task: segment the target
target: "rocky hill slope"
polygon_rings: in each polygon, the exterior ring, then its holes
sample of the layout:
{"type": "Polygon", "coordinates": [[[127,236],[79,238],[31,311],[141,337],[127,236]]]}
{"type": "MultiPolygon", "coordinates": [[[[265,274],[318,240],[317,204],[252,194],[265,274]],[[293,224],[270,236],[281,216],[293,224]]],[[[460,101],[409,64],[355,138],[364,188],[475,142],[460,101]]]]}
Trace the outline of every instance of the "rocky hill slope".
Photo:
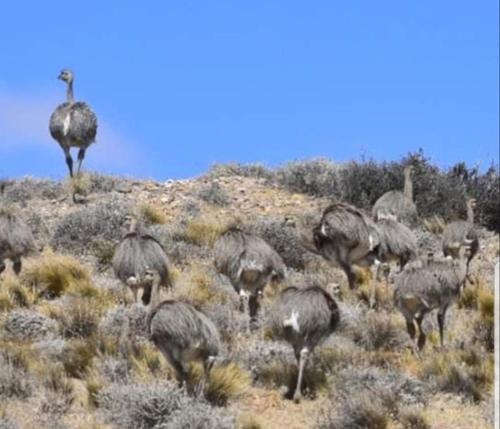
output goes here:
{"type": "MultiPolygon", "coordinates": [[[[241,172],[227,167],[195,179],[161,183],[86,174],[75,185],[31,178],[3,182],[2,206],[12,206],[28,222],[42,251],[27,259],[22,274],[16,278],[9,267],[0,277],[0,427],[10,428],[316,428],[489,428],[493,426],[493,275],[499,252],[498,235],[480,226],[481,250],[470,266],[474,285],[469,285],[448,314],[446,350],[439,349],[436,317],[428,317],[425,328],[429,333],[429,344],[420,359],[413,355],[402,316],[392,307],[392,286],[378,285],[375,309],[368,308],[370,272],[360,272],[360,289],[350,292],[344,274],[301,247],[301,234],[332,200],[322,192],[308,192],[272,179],[265,171],[241,172]],[[224,342],[224,353],[216,363],[207,392],[207,400],[196,399],[177,387],[172,370],[144,333],[144,307],[132,303],[132,297],[114,276],[110,264],[115,245],[123,235],[122,222],[125,215],[132,212],[141,216],[151,234],[161,242],[170,257],[175,286],[172,291],[162,291],[163,296],[187,300],[202,310],[217,324],[224,342]],[[342,322],[339,330],[318,348],[306,371],[306,398],[298,405],[287,399],[297,371],[291,347],[273,340],[266,326],[266,312],[279,290],[287,285],[302,286],[315,283],[327,289],[339,301],[342,322]],[[249,335],[245,334],[237,298],[228,281],[214,271],[211,246],[220,233],[233,223],[264,237],[281,255],[289,268],[287,278],[282,284],[270,285],[265,292],[261,328],[249,335]],[[122,335],[125,321],[131,328],[128,336],[122,335]],[[71,202],[75,191],[79,204],[71,202]]],[[[443,219],[429,217],[416,231],[422,252],[432,249],[439,255],[443,219]]],[[[191,368],[193,380],[199,375],[199,368],[191,368]]]]}

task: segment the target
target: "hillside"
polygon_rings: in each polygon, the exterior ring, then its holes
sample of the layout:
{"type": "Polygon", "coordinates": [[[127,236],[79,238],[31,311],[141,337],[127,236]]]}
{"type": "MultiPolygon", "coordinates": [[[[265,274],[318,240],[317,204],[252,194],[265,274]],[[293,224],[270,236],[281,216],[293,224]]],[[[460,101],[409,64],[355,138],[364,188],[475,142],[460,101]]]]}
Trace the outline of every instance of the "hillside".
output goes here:
{"type": "MultiPolygon", "coordinates": [[[[491,428],[493,424],[493,276],[499,253],[498,233],[494,232],[498,176],[479,173],[457,182],[451,174],[433,170],[436,185],[432,189],[423,181],[417,181],[415,192],[423,223],[416,229],[422,253],[432,250],[440,256],[440,231],[447,220],[464,216],[464,196],[473,194],[478,201],[480,250],[471,263],[471,284],[447,314],[446,350],[439,349],[435,313],[425,319],[429,342],[421,357],[413,356],[403,317],[392,305],[392,286],[378,285],[375,309],[368,308],[370,271],[359,272],[361,288],[350,292],[344,273],[301,247],[301,235],[335,196],[367,209],[386,188],[401,188],[401,166],[394,164],[372,171],[369,163],[357,170],[333,170],[320,162],[316,164],[297,163],[276,173],[260,167],[219,166],[200,178],[159,182],[85,174],[76,185],[38,179],[5,180],[2,184],[1,205],[14,207],[32,228],[41,252],[26,259],[20,278],[15,276],[9,267],[0,277],[0,428],[247,428],[443,428],[491,428]],[[187,300],[206,313],[217,324],[224,342],[224,353],[217,361],[208,388],[208,402],[193,399],[175,385],[171,368],[144,334],[144,307],[132,303],[132,296],[115,277],[110,265],[114,248],[124,233],[121,226],[126,213],[139,213],[150,233],[162,243],[171,261],[175,286],[172,291],[162,290],[163,296],[187,300]],[[291,346],[273,340],[266,326],[266,313],[278,291],[288,285],[302,286],[316,283],[329,291],[340,305],[341,326],[315,353],[306,370],[307,397],[298,405],[285,397],[295,381],[296,367],[291,346]],[[215,271],[211,247],[220,233],[232,223],[263,236],[281,255],[289,269],[285,282],[268,286],[264,297],[261,328],[249,335],[245,334],[237,297],[228,281],[215,271]],[[124,320],[129,320],[130,334],[123,336],[124,320]],[[443,191],[458,188],[443,202],[443,191]],[[383,183],[373,178],[375,173],[386,174],[383,183]],[[78,203],[72,203],[71,192],[76,191],[78,203]]],[[[419,174],[424,177],[429,166],[422,161],[419,174]]],[[[192,368],[194,379],[200,368],[192,368]]]]}

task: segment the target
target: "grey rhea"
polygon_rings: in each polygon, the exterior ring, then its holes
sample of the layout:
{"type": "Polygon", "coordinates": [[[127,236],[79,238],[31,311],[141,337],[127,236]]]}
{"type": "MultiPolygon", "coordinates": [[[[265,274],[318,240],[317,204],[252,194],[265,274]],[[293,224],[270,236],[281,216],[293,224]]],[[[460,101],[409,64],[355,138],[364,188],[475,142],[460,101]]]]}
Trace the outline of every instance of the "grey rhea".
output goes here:
{"type": "Polygon", "coordinates": [[[456,260],[449,258],[442,260],[437,260],[432,256],[428,257],[426,262],[406,268],[396,279],[394,298],[395,305],[400,311],[406,320],[407,331],[412,339],[417,341],[415,349],[417,353],[425,346],[426,335],[422,328],[422,323],[425,316],[434,309],[438,310],[437,317],[439,328],[441,347],[444,343],[444,329],[446,312],[450,305],[459,297],[466,274],[467,259],[470,254],[470,241],[466,241],[457,251],[460,259],[456,260]],[[419,332],[418,339],[416,338],[415,321],[419,332]]]}
{"type": "Polygon", "coordinates": [[[471,248],[470,255],[467,261],[467,275],[469,270],[469,266],[471,261],[477,253],[479,249],[479,238],[477,232],[474,227],[474,209],[476,206],[476,199],[467,199],[467,220],[461,220],[452,222],[447,225],[443,233],[442,243],[442,247],[444,255],[457,259],[459,246],[467,240],[471,240],[471,248]]]}
{"type": "MultiPolygon", "coordinates": [[[[387,286],[389,273],[388,264],[392,261],[398,261],[400,268],[400,272],[408,262],[416,259],[418,255],[418,245],[416,236],[407,226],[393,219],[387,218],[383,218],[378,220],[376,224],[379,232],[380,243],[378,253],[378,259],[381,263],[386,264],[383,269],[387,286]]],[[[377,267],[377,279],[380,279],[380,263],[377,267]]]]}
{"type": "Polygon", "coordinates": [[[143,289],[142,301],[145,305],[149,302],[151,291],[151,286],[143,281],[144,274],[147,268],[156,270],[160,276],[162,286],[171,287],[171,282],[169,268],[169,260],[162,246],[155,238],[144,231],[135,217],[130,215],[125,217],[125,222],[128,227],[128,232],[117,246],[112,260],[112,264],[115,275],[126,285],[132,290],[135,301],[137,301],[139,289],[143,289]]]}
{"type": "Polygon", "coordinates": [[[229,229],[219,237],[214,246],[214,262],[218,272],[228,277],[235,291],[240,295],[241,309],[249,315],[248,330],[257,317],[260,296],[264,288],[271,279],[284,279],[286,268],[284,263],[279,255],[268,243],[258,236],[246,233],[234,227],[229,229]]]}
{"type": "Polygon", "coordinates": [[[413,183],[412,178],[413,166],[407,166],[404,170],[404,192],[393,190],[385,193],[376,201],[372,209],[373,218],[376,220],[383,217],[393,216],[397,220],[409,226],[413,226],[417,223],[418,217],[417,209],[413,199],[413,183]]]}
{"type": "Polygon", "coordinates": [[[73,178],[73,161],[70,151],[71,146],[79,148],[78,157],[78,171],[79,173],[87,148],[95,141],[97,130],[97,117],[87,104],[83,102],[77,102],[74,100],[73,87],[74,76],[71,70],[65,69],[60,72],[58,78],[67,83],[67,101],[59,105],[52,114],[50,118],[49,125],[50,134],[59,144],[64,152],[70,175],[73,178]]]}
{"type": "Polygon", "coordinates": [[[378,228],[372,220],[358,209],[345,203],[334,203],[324,210],[321,220],[313,229],[313,235],[314,249],[310,249],[321,255],[327,260],[336,264],[345,272],[351,289],[356,287],[356,277],[353,270],[354,265],[367,267],[372,265],[376,260],[380,243],[378,228]]]}
{"type": "Polygon", "coordinates": [[[24,221],[12,208],[0,208],[0,274],[5,270],[5,259],[10,259],[13,263],[13,270],[18,275],[22,268],[22,262],[21,258],[36,250],[35,243],[30,227],[24,221]]]}
{"type": "Polygon", "coordinates": [[[219,334],[213,322],[203,313],[197,310],[191,305],[185,302],[170,300],[159,302],[159,286],[161,279],[158,271],[147,269],[145,275],[145,281],[150,283],[152,287],[147,322],[150,338],[176,372],[182,386],[187,382],[188,372],[187,364],[192,361],[203,361],[204,374],[197,387],[197,394],[203,394],[210,371],[221,347],[219,334]]]}
{"type": "Polygon", "coordinates": [[[283,290],[270,309],[270,322],[272,331],[277,338],[283,339],[292,345],[299,367],[298,379],[293,397],[296,402],[300,401],[301,396],[302,384],[304,370],[309,354],[335,330],[340,320],[339,309],[334,299],[322,288],[315,286],[304,288],[289,287],[283,290]]]}

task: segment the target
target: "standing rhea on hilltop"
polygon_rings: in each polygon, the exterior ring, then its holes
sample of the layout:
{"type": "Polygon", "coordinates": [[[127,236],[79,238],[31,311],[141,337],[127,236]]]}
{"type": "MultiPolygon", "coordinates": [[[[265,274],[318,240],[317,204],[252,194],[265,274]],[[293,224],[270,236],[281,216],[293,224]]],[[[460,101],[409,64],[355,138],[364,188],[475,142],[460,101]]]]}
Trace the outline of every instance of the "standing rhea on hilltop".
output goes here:
{"type": "Polygon", "coordinates": [[[413,167],[409,165],[404,168],[404,191],[402,192],[393,190],[385,193],[376,201],[372,209],[372,214],[374,219],[377,220],[381,218],[392,216],[398,221],[410,226],[414,226],[418,219],[417,209],[413,199],[413,184],[412,177],[413,167]]]}
{"type": "Polygon", "coordinates": [[[471,240],[466,240],[465,244],[456,247],[460,258],[456,261],[449,259],[438,261],[433,258],[428,258],[427,263],[423,263],[420,267],[410,267],[406,269],[397,277],[394,298],[395,305],[401,312],[406,320],[407,330],[412,340],[416,339],[415,321],[419,331],[416,352],[424,347],[426,340],[426,335],[422,328],[422,323],[425,316],[434,309],[438,309],[437,317],[439,329],[441,347],[444,343],[444,329],[446,312],[448,308],[459,296],[466,274],[466,266],[470,251],[471,240]]]}
{"type": "Polygon", "coordinates": [[[112,265],[116,276],[126,285],[131,288],[136,302],[137,300],[137,290],[143,288],[142,300],[144,304],[148,303],[150,298],[151,288],[148,284],[143,282],[144,274],[147,268],[154,269],[159,273],[161,281],[160,284],[167,287],[171,286],[168,258],[162,246],[155,238],[143,231],[136,217],[129,215],[125,217],[125,223],[128,228],[128,232],[117,246],[112,261],[112,265]]]}
{"type": "Polygon", "coordinates": [[[458,258],[458,252],[459,246],[467,240],[471,240],[470,250],[470,254],[467,261],[467,274],[468,276],[470,262],[478,252],[479,246],[479,240],[478,235],[474,227],[474,209],[476,205],[476,199],[467,199],[467,220],[461,220],[452,222],[447,225],[443,233],[442,248],[445,256],[450,256],[454,259],[458,258]]]}
{"type": "Polygon", "coordinates": [[[211,320],[204,314],[185,302],[170,300],[159,303],[159,286],[162,278],[156,270],[146,269],[144,280],[151,286],[151,298],[149,304],[147,323],[150,338],[176,372],[181,386],[187,382],[188,374],[187,364],[192,361],[203,361],[204,374],[197,387],[198,396],[203,393],[214,361],[220,350],[220,339],[217,329],[211,320]]]}
{"type": "Polygon", "coordinates": [[[301,397],[302,382],[304,370],[309,354],[335,330],[340,320],[338,306],[332,297],[320,287],[314,286],[301,289],[290,287],[282,291],[270,310],[270,320],[272,331],[277,337],[285,340],[292,345],[299,368],[297,383],[293,397],[294,401],[299,402],[301,397]]]}
{"type": "Polygon", "coordinates": [[[237,228],[231,228],[221,235],[214,246],[215,268],[222,274],[228,277],[233,287],[240,297],[241,303],[241,309],[249,315],[248,330],[250,330],[250,324],[256,320],[259,307],[259,298],[264,288],[271,279],[282,279],[285,274],[285,265],[278,253],[265,241],[260,237],[246,233],[237,228]]]}
{"type": "Polygon", "coordinates": [[[13,263],[13,269],[17,276],[22,268],[22,262],[21,258],[35,250],[35,242],[30,228],[19,216],[14,210],[0,207],[0,274],[6,269],[4,259],[10,259],[13,263]]]}
{"type": "Polygon", "coordinates": [[[356,277],[353,269],[355,265],[363,267],[371,266],[375,261],[378,253],[379,243],[379,232],[374,222],[357,208],[343,203],[335,203],[326,208],[318,225],[313,228],[313,238],[314,248],[304,243],[305,247],[337,265],[346,273],[350,289],[356,288],[356,277]]]}
{"type": "Polygon", "coordinates": [[[64,152],[70,175],[73,178],[73,161],[70,151],[71,146],[79,148],[78,157],[78,168],[77,172],[79,172],[87,149],[95,140],[97,129],[97,119],[95,114],[85,102],[75,102],[73,92],[73,86],[74,76],[71,70],[63,69],[57,78],[67,83],[67,101],[59,105],[51,115],[49,125],[50,134],[59,144],[64,152]]]}

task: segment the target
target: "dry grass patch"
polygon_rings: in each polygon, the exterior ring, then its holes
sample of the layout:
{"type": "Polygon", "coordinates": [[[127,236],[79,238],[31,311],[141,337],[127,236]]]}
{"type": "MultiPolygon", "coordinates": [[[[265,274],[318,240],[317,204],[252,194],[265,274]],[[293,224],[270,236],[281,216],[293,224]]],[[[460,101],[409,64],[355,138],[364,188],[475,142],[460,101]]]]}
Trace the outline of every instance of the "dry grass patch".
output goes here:
{"type": "Polygon", "coordinates": [[[35,288],[39,291],[41,295],[51,298],[58,297],[65,293],[69,292],[83,296],[90,296],[98,294],[96,290],[91,283],[89,270],[85,267],[75,258],[69,255],[64,255],[55,253],[49,250],[43,253],[39,258],[31,260],[27,265],[23,271],[21,277],[24,284],[35,288]]]}
{"type": "Polygon", "coordinates": [[[403,429],[431,429],[431,425],[428,422],[422,411],[418,409],[414,408],[408,408],[408,409],[401,411],[399,419],[403,429]]]}
{"type": "Polygon", "coordinates": [[[451,351],[430,356],[423,362],[420,371],[420,377],[428,381],[433,381],[439,390],[462,395],[477,402],[481,400],[486,393],[490,392],[494,378],[494,367],[493,356],[482,353],[471,347],[467,349],[458,351],[451,351]]]}
{"type": "Polygon", "coordinates": [[[87,341],[80,339],[75,339],[70,341],[67,349],[63,356],[62,363],[67,376],[75,378],[83,378],[92,365],[96,353],[96,349],[95,344],[91,341],[87,341]]]}
{"type": "MultiPolygon", "coordinates": [[[[237,398],[244,394],[251,384],[250,375],[233,363],[214,366],[211,371],[205,389],[205,396],[208,401],[215,405],[223,406],[227,404],[229,400],[237,398]]],[[[193,389],[201,379],[203,373],[201,364],[196,363],[192,363],[189,368],[189,388],[193,389]]]]}
{"type": "Polygon", "coordinates": [[[155,224],[163,225],[167,223],[168,219],[162,208],[151,204],[144,204],[140,206],[139,210],[141,217],[145,219],[148,223],[155,224]]]}
{"type": "Polygon", "coordinates": [[[212,215],[206,215],[205,215],[189,220],[186,225],[183,235],[185,240],[194,244],[201,246],[207,246],[211,247],[221,234],[226,231],[230,223],[229,219],[225,219],[212,215]]]}
{"type": "Polygon", "coordinates": [[[29,307],[37,301],[37,295],[32,288],[26,287],[22,284],[21,280],[16,276],[12,274],[6,274],[2,280],[0,290],[0,311],[9,311],[17,307],[29,307]]]}
{"type": "Polygon", "coordinates": [[[209,267],[197,265],[190,266],[179,274],[176,280],[175,295],[177,299],[186,300],[198,308],[202,307],[204,305],[215,301],[220,302],[224,302],[224,295],[215,287],[214,278],[209,271],[209,267]]]}

